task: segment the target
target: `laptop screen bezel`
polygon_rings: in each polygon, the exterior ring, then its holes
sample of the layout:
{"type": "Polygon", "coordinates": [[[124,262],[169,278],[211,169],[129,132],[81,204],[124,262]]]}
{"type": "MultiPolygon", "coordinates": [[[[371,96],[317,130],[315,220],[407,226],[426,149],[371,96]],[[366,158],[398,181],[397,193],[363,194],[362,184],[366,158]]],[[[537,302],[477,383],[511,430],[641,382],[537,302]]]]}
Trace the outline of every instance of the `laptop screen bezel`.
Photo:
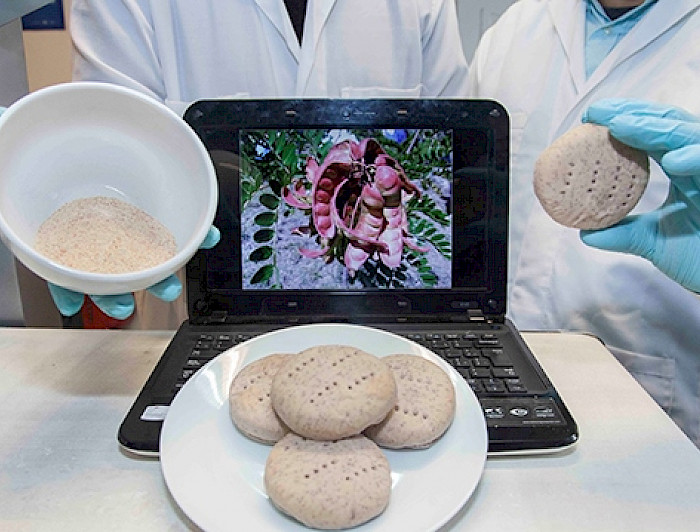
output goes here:
{"type": "MultiPolygon", "coordinates": [[[[506,310],[509,161],[509,122],[507,112],[499,103],[489,100],[423,99],[414,100],[382,99],[349,100],[345,99],[276,99],[272,100],[203,100],[193,103],[184,114],[185,121],[192,127],[214,159],[217,173],[227,170],[219,155],[230,148],[229,144],[239,130],[262,129],[378,128],[447,129],[458,132],[479,129],[488,139],[486,162],[476,170],[485,182],[488,220],[485,227],[487,244],[484,286],[458,289],[398,289],[371,291],[296,290],[292,291],[255,291],[236,289],[212,289],[207,281],[208,263],[217,251],[200,250],[186,266],[188,312],[191,320],[228,316],[244,320],[308,317],[321,321],[349,317],[360,321],[416,319],[468,320],[477,315],[496,321],[502,320],[506,310]]],[[[455,145],[455,158],[463,147],[455,145]]]]}

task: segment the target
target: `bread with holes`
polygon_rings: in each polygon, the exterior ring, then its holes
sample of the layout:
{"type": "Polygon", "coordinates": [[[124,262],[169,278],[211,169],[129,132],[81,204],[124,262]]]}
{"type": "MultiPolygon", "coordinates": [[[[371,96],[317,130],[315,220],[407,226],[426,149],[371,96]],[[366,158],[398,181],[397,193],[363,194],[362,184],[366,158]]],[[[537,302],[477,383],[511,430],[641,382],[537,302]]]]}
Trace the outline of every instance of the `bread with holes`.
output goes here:
{"type": "Polygon", "coordinates": [[[366,429],[364,434],[381,447],[392,448],[425,448],[430,446],[444,434],[453,421],[456,407],[456,396],[453,384],[448,374],[435,363],[418,355],[396,354],[381,359],[392,369],[397,385],[397,403],[383,421],[366,429]]]}
{"type": "Polygon", "coordinates": [[[382,420],[396,402],[396,385],[392,371],[381,359],[360,349],[344,345],[321,345],[306,349],[286,360],[272,380],[271,397],[273,408],[282,420],[291,430],[304,437],[321,440],[334,440],[360,434],[365,428],[382,420]]]}
{"type": "Polygon", "coordinates": [[[553,220],[565,226],[581,229],[602,229],[618,223],[636,206],[646,188],[649,178],[649,159],[646,153],[626,145],[612,137],[606,127],[594,124],[583,124],[572,129],[553,142],[537,159],[534,169],[534,185],[535,193],[544,209],[553,220]]]}
{"type": "Polygon", "coordinates": [[[272,380],[285,359],[294,355],[286,354],[271,354],[250,363],[243,367],[232,380],[229,391],[229,406],[231,419],[236,427],[246,436],[256,441],[267,444],[273,444],[283,437],[289,430],[276,414],[272,407],[270,396],[272,380]]]}
{"type": "Polygon", "coordinates": [[[320,529],[339,529],[357,526],[381,514],[389,502],[392,482],[389,463],[377,445],[362,435],[334,441],[322,441],[307,439],[290,432],[274,445],[267,459],[264,472],[264,484],[269,499],[278,509],[309,527],[320,529]]]}

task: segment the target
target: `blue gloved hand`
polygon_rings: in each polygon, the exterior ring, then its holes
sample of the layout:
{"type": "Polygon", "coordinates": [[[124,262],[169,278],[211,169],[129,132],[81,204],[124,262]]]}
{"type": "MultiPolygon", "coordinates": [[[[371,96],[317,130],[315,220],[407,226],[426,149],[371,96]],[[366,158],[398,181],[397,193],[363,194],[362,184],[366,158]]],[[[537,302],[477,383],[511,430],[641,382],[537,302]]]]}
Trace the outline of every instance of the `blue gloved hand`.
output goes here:
{"type": "Polygon", "coordinates": [[[581,231],[581,240],[592,247],[638,255],[649,260],[665,274],[690,290],[700,293],[700,118],[681,109],[636,100],[608,99],[595,103],[586,112],[582,120],[607,126],[614,137],[631,146],[644,150],[657,161],[670,179],[669,194],[662,206],[651,212],[627,217],[613,227],[594,231],[581,231]]]}
{"type": "MultiPolygon", "coordinates": [[[[122,320],[127,319],[134,311],[135,305],[132,293],[114,295],[92,295],[88,296],[102,312],[111,317],[122,320]]],[[[81,310],[84,300],[84,294],[77,292],[52,284],[48,283],[50,293],[60,313],[65,316],[72,316],[81,310]]],[[[180,280],[173,274],[162,281],[148,288],[149,292],[161,299],[168,302],[174,301],[182,293],[182,286],[180,280]]],[[[220,231],[213,225],[201,245],[200,249],[209,249],[215,246],[220,240],[220,231]]]]}

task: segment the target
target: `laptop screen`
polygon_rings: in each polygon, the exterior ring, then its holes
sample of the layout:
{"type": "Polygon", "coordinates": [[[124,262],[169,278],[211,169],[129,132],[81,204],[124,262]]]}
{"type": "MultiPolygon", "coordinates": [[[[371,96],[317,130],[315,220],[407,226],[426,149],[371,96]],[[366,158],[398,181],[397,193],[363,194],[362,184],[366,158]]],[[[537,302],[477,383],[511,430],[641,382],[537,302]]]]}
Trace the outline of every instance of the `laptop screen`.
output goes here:
{"type": "Polygon", "coordinates": [[[219,179],[219,207],[215,222],[223,237],[213,250],[201,250],[188,266],[188,298],[190,317],[222,313],[249,316],[311,313],[320,316],[351,314],[366,317],[464,315],[481,312],[496,316],[505,312],[505,287],[508,174],[508,123],[505,111],[494,102],[467,100],[221,100],[194,103],[185,116],[212,155],[219,179]]]}

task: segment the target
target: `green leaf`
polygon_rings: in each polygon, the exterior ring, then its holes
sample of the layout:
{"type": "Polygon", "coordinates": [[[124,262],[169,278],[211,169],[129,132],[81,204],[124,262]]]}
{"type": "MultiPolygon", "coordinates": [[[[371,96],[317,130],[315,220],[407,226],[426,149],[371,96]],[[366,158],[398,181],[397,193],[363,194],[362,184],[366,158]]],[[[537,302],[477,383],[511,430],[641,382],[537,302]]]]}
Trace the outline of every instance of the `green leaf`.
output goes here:
{"type": "Polygon", "coordinates": [[[261,262],[266,260],[270,258],[273,253],[273,249],[269,246],[263,246],[256,249],[249,255],[249,259],[254,262],[261,262]]]}
{"type": "Polygon", "coordinates": [[[283,162],[287,167],[295,169],[298,163],[298,159],[296,151],[296,147],[293,145],[288,145],[282,150],[281,157],[283,162]]]}
{"type": "Polygon", "coordinates": [[[258,284],[263,283],[269,280],[272,276],[274,269],[272,265],[269,264],[262,267],[255,273],[251,279],[251,284],[258,284]]]}
{"type": "Polygon", "coordinates": [[[248,196],[252,193],[254,186],[251,182],[247,181],[245,181],[241,183],[241,190],[244,195],[248,196]]]}
{"type": "Polygon", "coordinates": [[[279,153],[283,148],[285,146],[286,140],[284,136],[280,134],[276,133],[277,137],[274,140],[274,151],[278,152],[279,153]]]}
{"type": "Polygon", "coordinates": [[[260,226],[264,227],[268,227],[272,226],[275,222],[275,212],[264,212],[257,215],[254,219],[255,223],[260,226]]]}
{"type": "Polygon", "coordinates": [[[274,231],[267,229],[262,229],[254,233],[253,238],[255,242],[260,243],[267,242],[271,241],[274,237],[274,231]]]}
{"type": "Polygon", "coordinates": [[[278,197],[268,193],[260,195],[260,203],[269,209],[273,210],[277,208],[280,202],[278,197]]]}
{"type": "Polygon", "coordinates": [[[422,278],[423,281],[425,285],[430,286],[435,286],[437,283],[437,279],[433,276],[427,276],[422,278]]]}

